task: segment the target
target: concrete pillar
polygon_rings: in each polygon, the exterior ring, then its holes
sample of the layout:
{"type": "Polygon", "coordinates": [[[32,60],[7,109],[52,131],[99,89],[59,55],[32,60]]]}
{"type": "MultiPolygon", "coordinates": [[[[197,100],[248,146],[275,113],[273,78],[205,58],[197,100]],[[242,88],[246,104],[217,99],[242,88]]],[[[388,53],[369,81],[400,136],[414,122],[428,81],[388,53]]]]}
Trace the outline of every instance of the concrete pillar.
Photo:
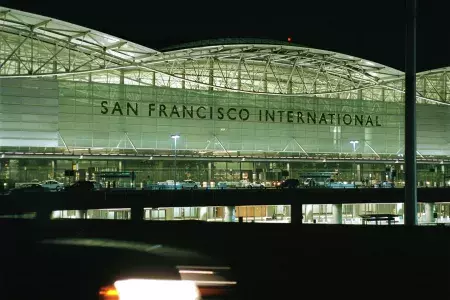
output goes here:
{"type": "Polygon", "coordinates": [[[44,207],[40,209],[36,212],[36,214],[35,219],[39,221],[43,221],[44,222],[48,221],[52,218],[53,214],[53,211],[49,210],[44,207]]]}
{"type": "Polygon", "coordinates": [[[140,222],[144,220],[144,211],[143,207],[131,207],[131,220],[136,222],[140,222]]]}
{"type": "Polygon", "coordinates": [[[199,220],[206,221],[207,221],[208,215],[208,207],[200,207],[199,210],[199,220]]]}
{"type": "Polygon", "coordinates": [[[425,222],[428,223],[433,223],[435,222],[434,213],[435,207],[435,203],[424,203],[425,209],[425,222]]]}
{"type": "Polygon", "coordinates": [[[172,207],[170,208],[166,208],[165,211],[165,219],[166,221],[173,220],[174,218],[174,208],[172,207]]]}
{"type": "Polygon", "coordinates": [[[236,214],[235,206],[228,206],[224,207],[224,222],[235,222],[236,214]]]}
{"type": "Polygon", "coordinates": [[[332,204],[332,223],[335,224],[342,224],[342,204],[332,204]]]}
{"type": "Polygon", "coordinates": [[[303,220],[303,206],[301,203],[295,202],[291,204],[291,223],[294,224],[302,224],[303,220]]]}
{"type": "Polygon", "coordinates": [[[356,174],[355,181],[361,181],[361,166],[362,165],[358,164],[356,166],[356,174]]]}
{"type": "Polygon", "coordinates": [[[119,161],[118,164],[118,170],[119,172],[123,170],[123,165],[122,161],[119,161]]]}

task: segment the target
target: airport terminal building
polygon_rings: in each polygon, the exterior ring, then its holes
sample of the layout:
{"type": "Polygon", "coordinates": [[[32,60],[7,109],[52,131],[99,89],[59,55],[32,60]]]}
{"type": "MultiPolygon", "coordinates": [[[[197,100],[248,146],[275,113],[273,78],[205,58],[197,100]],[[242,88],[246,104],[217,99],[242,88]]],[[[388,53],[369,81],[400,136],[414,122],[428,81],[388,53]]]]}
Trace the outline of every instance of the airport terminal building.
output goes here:
{"type": "MultiPolygon", "coordinates": [[[[101,172],[134,171],[136,184],[153,181],[192,179],[201,182],[237,181],[243,179],[272,182],[288,176],[296,179],[309,172],[336,172],[341,180],[394,180],[400,184],[403,178],[404,128],[404,73],[378,63],[339,53],[270,40],[222,39],[181,45],[161,50],[152,49],[97,31],[50,18],[0,7],[0,179],[10,186],[17,182],[51,179],[66,181],[65,170],[75,170],[77,178],[85,177],[98,180],[101,172]]],[[[447,168],[450,163],[450,82],[447,68],[418,73],[417,78],[417,128],[418,184],[423,187],[448,185],[447,168]]]]}

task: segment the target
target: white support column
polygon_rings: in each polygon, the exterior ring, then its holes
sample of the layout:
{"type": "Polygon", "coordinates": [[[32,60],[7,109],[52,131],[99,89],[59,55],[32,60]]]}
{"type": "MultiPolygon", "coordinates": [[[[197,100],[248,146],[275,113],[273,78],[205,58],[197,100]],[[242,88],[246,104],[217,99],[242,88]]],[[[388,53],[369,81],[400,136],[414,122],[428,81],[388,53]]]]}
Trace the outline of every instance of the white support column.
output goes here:
{"type": "Polygon", "coordinates": [[[210,219],[214,219],[216,218],[215,211],[215,207],[210,206],[208,207],[207,208],[208,214],[208,218],[210,219]]]}
{"type": "Polygon", "coordinates": [[[124,70],[120,70],[120,76],[119,93],[119,99],[123,101],[127,100],[126,99],[125,84],[125,79],[124,70]]]}
{"type": "Polygon", "coordinates": [[[186,84],[185,80],[184,80],[186,76],[185,67],[185,63],[183,63],[182,76],[183,80],[181,81],[182,87],[180,88],[185,89],[186,84]]]}
{"type": "MultiPolygon", "coordinates": [[[[52,70],[55,75],[57,72],[58,67],[58,63],[56,59],[56,55],[55,58],[53,61],[53,70],[52,70]]],[[[55,42],[54,49],[54,54],[57,54],[58,48],[57,44],[55,42]]],[[[54,79],[56,79],[56,76],[53,76],[54,79]]],[[[20,61],[19,64],[20,66],[20,61]]]]}
{"type": "Polygon", "coordinates": [[[312,222],[313,222],[313,205],[308,204],[306,205],[305,206],[305,223],[312,222]]]}
{"type": "Polygon", "coordinates": [[[224,207],[224,222],[235,222],[236,214],[235,206],[228,206],[224,207]]]}
{"type": "Polygon", "coordinates": [[[403,215],[404,211],[403,210],[403,203],[397,203],[396,206],[396,214],[401,215],[402,215],[403,218],[403,215]]]}
{"type": "Polygon", "coordinates": [[[361,166],[362,165],[358,164],[356,166],[356,176],[355,181],[357,182],[361,181],[361,166]]]}
{"type": "Polygon", "coordinates": [[[435,207],[435,203],[426,203],[424,204],[425,208],[425,222],[428,223],[433,223],[435,222],[434,213],[435,207]]]}
{"type": "Polygon", "coordinates": [[[209,63],[209,85],[208,89],[211,91],[213,90],[214,80],[214,59],[212,58],[210,58],[209,63]]]}
{"type": "Polygon", "coordinates": [[[62,211],[53,211],[51,217],[53,219],[58,219],[63,218],[63,214],[62,211]]]}
{"type": "Polygon", "coordinates": [[[264,73],[263,86],[265,94],[266,93],[268,92],[268,83],[267,85],[268,81],[267,70],[265,70],[264,73]]]}
{"type": "Polygon", "coordinates": [[[52,160],[51,163],[51,168],[52,178],[55,179],[56,177],[57,169],[56,171],[57,167],[57,162],[56,160],[52,160]]]}
{"type": "Polygon", "coordinates": [[[342,224],[342,204],[333,204],[332,207],[332,223],[335,224],[342,224]]]}
{"type": "Polygon", "coordinates": [[[107,214],[107,219],[115,219],[115,215],[114,211],[108,211],[107,214]]]}
{"type": "Polygon", "coordinates": [[[173,220],[174,218],[174,208],[172,207],[168,208],[166,208],[165,211],[165,219],[166,221],[173,220]]]}
{"type": "Polygon", "coordinates": [[[199,210],[199,220],[206,221],[207,221],[208,213],[208,207],[200,207],[199,210]]]}
{"type": "Polygon", "coordinates": [[[237,72],[238,70],[237,77],[237,89],[240,90],[241,90],[241,64],[242,60],[240,60],[238,64],[238,68],[237,72]]]}

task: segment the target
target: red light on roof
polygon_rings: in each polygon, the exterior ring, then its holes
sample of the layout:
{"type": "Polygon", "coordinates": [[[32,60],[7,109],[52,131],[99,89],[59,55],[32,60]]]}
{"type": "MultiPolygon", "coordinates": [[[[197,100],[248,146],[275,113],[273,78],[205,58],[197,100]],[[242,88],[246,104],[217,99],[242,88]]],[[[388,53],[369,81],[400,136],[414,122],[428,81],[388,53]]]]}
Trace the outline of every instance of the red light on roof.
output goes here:
{"type": "Polygon", "coordinates": [[[288,42],[291,42],[292,40],[291,36],[290,38],[289,36],[287,39],[288,42]]]}

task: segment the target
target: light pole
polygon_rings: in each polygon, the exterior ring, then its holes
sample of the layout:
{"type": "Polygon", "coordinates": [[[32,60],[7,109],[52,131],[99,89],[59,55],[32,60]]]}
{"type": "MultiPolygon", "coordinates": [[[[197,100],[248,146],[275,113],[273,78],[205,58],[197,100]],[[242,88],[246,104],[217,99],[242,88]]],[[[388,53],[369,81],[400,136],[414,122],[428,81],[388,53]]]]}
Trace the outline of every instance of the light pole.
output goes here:
{"type": "MultiPolygon", "coordinates": [[[[356,164],[356,159],[355,155],[356,149],[356,145],[360,143],[359,142],[358,140],[352,140],[351,139],[350,144],[352,144],[353,148],[354,158],[353,166],[357,165],[356,164]]],[[[355,177],[355,172],[352,166],[353,180],[354,185],[356,188],[355,177]]]]}
{"type": "Polygon", "coordinates": [[[176,190],[177,176],[177,141],[180,137],[180,135],[178,134],[174,134],[170,136],[174,141],[174,187],[176,190]]]}
{"type": "Polygon", "coordinates": [[[405,167],[405,195],[404,210],[405,226],[413,226],[417,225],[417,176],[416,172],[417,168],[416,156],[417,144],[416,111],[416,26],[417,0],[407,0],[406,5],[405,60],[405,132],[405,151],[404,155],[405,167]]]}

